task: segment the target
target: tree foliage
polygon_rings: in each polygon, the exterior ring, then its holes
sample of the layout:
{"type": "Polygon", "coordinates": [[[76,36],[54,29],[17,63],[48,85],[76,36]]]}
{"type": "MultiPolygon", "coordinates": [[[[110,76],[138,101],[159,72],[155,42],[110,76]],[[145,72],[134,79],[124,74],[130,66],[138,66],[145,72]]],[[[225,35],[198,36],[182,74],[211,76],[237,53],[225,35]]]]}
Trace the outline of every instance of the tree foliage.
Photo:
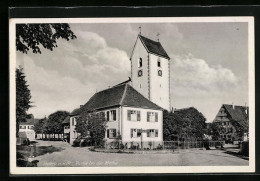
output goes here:
{"type": "Polygon", "coordinates": [[[38,134],[44,134],[46,132],[45,129],[45,124],[47,120],[47,118],[42,118],[44,119],[41,119],[37,122],[34,124],[34,131],[38,134]]]}
{"type": "Polygon", "coordinates": [[[45,121],[44,128],[45,133],[50,134],[59,134],[63,133],[63,127],[62,123],[65,119],[68,115],[69,117],[69,112],[65,111],[57,111],[48,116],[48,119],[45,121]]]}
{"type": "Polygon", "coordinates": [[[77,120],[77,123],[75,129],[79,134],[80,132],[82,136],[90,136],[92,142],[94,143],[94,142],[98,145],[102,144],[105,136],[106,127],[106,123],[105,114],[102,112],[98,112],[100,113],[94,112],[90,113],[86,111],[82,111],[77,120]]]}
{"type": "Polygon", "coordinates": [[[244,133],[248,133],[249,131],[249,121],[247,120],[243,120],[239,121],[231,120],[231,124],[234,126],[236,131],[235,132],[235,136],[239,138],[242,138],[244,135],[244,133]]]}
{"type": "Polygon", "coordinates": [[[20,68],[16,68],[16,135],[18,136],[20,122],[25,122],[27,117],[27,113],[26,113],[31,106],[30,104],[31,96],[30,90],[26,80],[25,79],[26,76],[24,74],[23,69],[19,67],[20,68]]]}
{"type": "Polygon", "coordinates": [[[212,136],[212,140],[217,141],[217,140],[221,140],[222,138],[221,139],[221,134],[225,132],[225,131],[224,127],[220,124],[216,122],[212,122],[214,123],[210,123],[206,133],[207,135],[211,135],[212,136]]]}
{"type": "Polygon", "coordinates": [[[47,49],[52,51],[54,48],[58,46],[56,40],[60,38],[64,39],[68,41],[71,39],[75,39],[76,37],[72,31],[71,30],[69,24],[65,23],[57,23],[55,24],[17,24],[16,27],[16,47],[17,51],[22,51],[20,52],[27,53],[30,49],[35,53],[41,53],[40,46],[38,45],[40,45],[47,49]]]}
{"type": "Polygon", "coordinates": [[[163,114],[163,136],[165,141],[178,140],[193,140],[202,139],[205,132],[206,126],[205,120],[206,122],[206,120],[202,113],[198,112],[198,110],[192,107],[190,108],[181,110],[173,112],[169,112],[165,110],[163,114]]]}

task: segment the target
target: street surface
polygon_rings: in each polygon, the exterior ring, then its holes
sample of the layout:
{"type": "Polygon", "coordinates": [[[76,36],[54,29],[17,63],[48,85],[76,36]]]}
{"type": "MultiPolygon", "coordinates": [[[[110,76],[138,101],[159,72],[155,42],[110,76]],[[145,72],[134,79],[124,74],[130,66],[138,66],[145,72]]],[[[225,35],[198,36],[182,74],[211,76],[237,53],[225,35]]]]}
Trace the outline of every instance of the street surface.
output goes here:
{"type": "Polygon", "coordinates": [[[67,167],[71,166],[75,167],[94,166],[233,166],[237,166],[248,165],[249,161],[236,155],[229,153],[233,153],[239,150],[232,148],[227,148],[224,150],[183,150],[177,151],[173,153],[161,154],[140,154],[112,153],[94,152],[90,151],[85,147],[73,147],[67,143],[62,142],[46,141],[37,140],[37,146],[50,146],[50,145],[63,148],[63,150],[59,152],[48,153],[34,158],[35,160],[39,160],[38,167],[67,167]]]}

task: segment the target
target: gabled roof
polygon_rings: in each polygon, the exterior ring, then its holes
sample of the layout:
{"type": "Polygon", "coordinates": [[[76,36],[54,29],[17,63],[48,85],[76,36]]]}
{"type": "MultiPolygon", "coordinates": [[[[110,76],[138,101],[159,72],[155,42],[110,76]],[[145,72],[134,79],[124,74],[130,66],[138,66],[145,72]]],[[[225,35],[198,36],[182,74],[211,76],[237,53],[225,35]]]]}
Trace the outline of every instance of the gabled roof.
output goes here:
{"type": "Polygon", "coordinates": [[[70,116],[72,116],[79,115],[81,110],[79,109],[81,108],[77,108],[73,110],[70,114],[70,116]]]}
{"type": "Polygon", "coordinates": [[[34,125],[35,123],[35,122],[34,118],[30,118],[28,119],[27,117],[26,122],[20,122],[20,125],[34,125]]]}
{"type": "Polygon", "coordinates": [[[162,110],[163,109],[147,99],[137,91],[131,86],[126,83],[98,92],[92,96],[88,102],[80,109],[82,109],[90,111],[94,111],[103,109],[111,107],[122,106],[126,106],[140,108],[146,108],[151,109],[162,110]]]}
{"type": "Polygon", "coordinates": [[[148,52],[148,53],[152,53],[163,57],[167,59],[171,59],[170,58],[164,49],[159,41],[155,41],[145,37],[141,35],[138,35],[138,36],[148,52]]]}
{"type": "Polygon", "coordinates": [[[249,118],[249,108],[245,106],[234,106],[234,107],[233,109],[233,105],[223,104],[222,108],[223,107],[225,108],[232,119],[239,122],[240,121],[247,121],[249,118]],[[247,114],[246,112],[247,109],[247,114]]]}
{"type": "Polygon", "coordinates": [[[112,87],[120,86],[118,85],[126,84],[130,82],[131,82],[131,78],[129,76],[129,79],[114,86],[112,87]]]}
{"type": "Polygon", "coordinates": [[[62,123],[63,124],[69,124],[70,122],[70,116],[67,116],[62,123]]]}

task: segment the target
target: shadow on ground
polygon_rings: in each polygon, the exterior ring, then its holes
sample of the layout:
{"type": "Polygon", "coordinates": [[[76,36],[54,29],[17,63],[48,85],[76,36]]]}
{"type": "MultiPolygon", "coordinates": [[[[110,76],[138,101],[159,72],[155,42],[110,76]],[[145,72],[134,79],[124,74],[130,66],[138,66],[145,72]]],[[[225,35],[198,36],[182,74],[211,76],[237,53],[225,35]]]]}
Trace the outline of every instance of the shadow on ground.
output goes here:
{"type": "Polygon", "coordinates": [[[32,162],[28,161],[28,158],[31,157],[35,157],[43,155],[48,153],[59,152],[65,149],[63,148],[51,146],[38,146],[36,147],[32,145],[33,146],[23,145],[17,145],[16,148],[17,152],[16,156],[17,160],[17,166],[20,167],[37,167],[38,160],[33,160],[32,162]]]}
{"type": "Polygon", "coordinates": [[[242,159],[249,160],[249,157],[241,154],[239,152],[225,151],[224,153],[238,157],[242,159]]]}

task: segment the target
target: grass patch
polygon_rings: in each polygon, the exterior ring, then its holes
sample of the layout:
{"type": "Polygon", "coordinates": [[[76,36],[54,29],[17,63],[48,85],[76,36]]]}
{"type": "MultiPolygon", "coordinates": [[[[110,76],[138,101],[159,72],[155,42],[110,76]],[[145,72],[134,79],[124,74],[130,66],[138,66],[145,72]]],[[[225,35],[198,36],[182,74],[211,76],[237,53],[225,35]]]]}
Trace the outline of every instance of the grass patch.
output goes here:
{"type": "Polygon", "coordinates": [[[16,157],[17,155],[17,166],[20,167],[37,167],[38,160],[35,160],[31,162],[28,161],[28,157],[30,156],[34,156],[35,157],[49,153],[58,152],[62,151],[63,149],[59,147],[47,146],[37,146],[32,152],[33,147],[31,146],[17,145],[16,148],[17,152],[16,157]]]}

